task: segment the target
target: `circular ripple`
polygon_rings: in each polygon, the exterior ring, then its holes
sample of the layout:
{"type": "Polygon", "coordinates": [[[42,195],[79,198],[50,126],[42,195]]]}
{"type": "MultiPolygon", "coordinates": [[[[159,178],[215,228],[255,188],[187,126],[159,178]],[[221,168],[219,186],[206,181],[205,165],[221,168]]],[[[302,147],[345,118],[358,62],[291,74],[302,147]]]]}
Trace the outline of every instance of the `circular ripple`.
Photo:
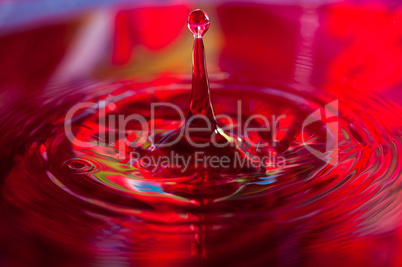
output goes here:
{"type": "Polygon", "coordinates": [[[93,163],[85,159],[75,158],[73,159],[71,159],[63,163],[62,167],[66,172],[75,173],[87,173],[93,171],[95,168],[96,170],[96,165],[93,163]]]}
{"type": "MultiPolygon", "coordinates": [[[[66,193],[110,211],[133,216],[149,222],[182,223],[191,224],[201,220],[197,214],[203,213],[203,223],[223,227],[231,222],[227,218],[235,218],[239,222],[245,223],[249,219],[258,217],[261,222],[270,222],[291,227],[298,225],[307,233],[323,241],[340,240],[346,236],[366,235],[391,230],[400,217],[401,166],[399,158],[401,148],[400,129],[395,129],[394,120],[398,109],[387,103],[368,100],[358,102],[333,99],[327,96],[313,96],[291,91],[226,83],[212,83],[212,99],[219,123],[223,128],[227,122],[220,114],[230,115],[235,125],[244,124],[247,117],[253,114],[261,114],[269,118],[273,115],[287,115],[277,125],[277,146],[257,151],[250,147],[242,148],[253,153],[263,153],[285,158],[284,166],[270,166],[264,171],[251,174],[227,175],[200,173],[189,176],[171,178],[162,171],[156,173],[144,168],[130,157],[133,148],[119,146],[119,133],[113,128],[98,128],[99,114],[140,114],[149,119],[150,103],[165,102],[174,103],[186,111],[190,92],[190,84],[162,85],[133,90],[129,84],[113,94],[113,110],[106,103],[105,108],[95,113],[80,114],[72,128],[81,141],[97,144],[87,148],[75,146],[65,137],[64,128],[60,128],[57,135],[46,141],[49,169],[53,179],[66,193]],[[321,112],[319,120],[303,128],[303,121],[317,110],[321,112]],[[336,157],[332,154],[325,155],[326,144],[337,141],[336,157]],[[245,117],[238,118],[238,99],[242,100],[241,109],[245,117]],[[338,106],[336,112],[327,104],[335,101],[338,106]],[[323,157],[319,157],[311,151],[321,152],[323,157]],[[327,161],[333,157],[336,161],[327,161]]],[[[182,122],[176,114],[166,110],[157,114],[156,131],[162,134],[179,127],[182,122]]],[[[123,135],[135,139],[138,128],[134,124],[123,135]]],[[[250,137],[267,142],[271,141],[270,136],[255,134],[250,137]]],[[[148,140],[141,149],[152,149],[154,141],[148,140]]]]}

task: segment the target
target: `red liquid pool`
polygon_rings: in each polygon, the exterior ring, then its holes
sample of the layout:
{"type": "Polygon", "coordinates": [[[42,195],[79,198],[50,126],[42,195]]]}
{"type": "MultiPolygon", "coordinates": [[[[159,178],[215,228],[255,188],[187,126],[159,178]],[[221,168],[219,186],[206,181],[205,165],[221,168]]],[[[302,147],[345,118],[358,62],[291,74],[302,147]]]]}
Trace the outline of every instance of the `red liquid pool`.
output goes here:
{"type": "Polygon", "coordinates": [[[209,27],[209,18],[198,9],[188,17],[189,30],[194,34],[193,73],[191,78],[180,76],[169,79],[156,79],[145,82],[118,82],[95,86],[91,97],[74,96],[67,104],[43,111],[33,121],[36,126],[25,136],[23,144],[13,149],[13,161],[2,183],[0,233],[0,265],[45,266],[212,266],[340,266],[398,266],[401,262],[400,255],[401,183],[399,107],[387,101],[362,95],[359,99],[351,98],[339,99],[327,92],[298,90],[291,85],[270,86],[233,77],[211,78],[210,84],[207,76],[203,36],[209,27]],[[196,152],[205,157],[229,158],[225,166],[216,166],[210,160],[206,166],[196,160],[196,152]],[[189,136],[194,143],[209,145],[198,147],[184,138],[189,136]],[[81,102],[74,111],[70,107],[81,102]],[[175,144],[164,146],[173,140],[175,144]]]}

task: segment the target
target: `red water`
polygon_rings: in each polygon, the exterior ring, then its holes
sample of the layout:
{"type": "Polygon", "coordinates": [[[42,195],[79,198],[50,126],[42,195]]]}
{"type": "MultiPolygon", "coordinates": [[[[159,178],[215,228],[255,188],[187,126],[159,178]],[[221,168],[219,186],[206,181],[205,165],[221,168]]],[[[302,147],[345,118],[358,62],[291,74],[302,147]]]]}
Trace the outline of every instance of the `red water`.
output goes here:
{"type": "MultiPolygon", "coordinates": [[[[261,169],[252,168],[251,164],[236,164],[236,158],[239,162],[251,160],[239,147],[241,143],[238,136],[232,136],[224,131],[217,123],[213,108],[211,101],[209,84],[207,72],[203,37],[209,27],[209,18],[203,11],[199,10],[192,11],[188,18],[188,28],[192,32],[194,37],[192,82],[190,102],[188,114],[183,124],[180,128],[175,129],[166,136],[159,136],[160,140],[158,140],[152,145],[152,149],[134,149],[134,152],[140,154],[142,159],[143,157],[151,158],[153,162],[157,162],[162,157],[168,157],[173,154],[188,159],[187,168],[183,168],[183,164],[176,166],[170,166],[161,170],[160,166],[151,165],[156,176],[167,177],[197,176],[210,180],[215,180],[225,173],[234,173],[255,172],[261,169]],[[228,162],[225,165],[217,163],[216,166],[208,161],[205,164],[197,163],[196,156],[197,153],[204,158],[209,158],[216,157],[218,162],[221,158],[226,157],[228,162]]],[[[125,152],[131,152],[129,147],[124,147],[125,152]]],[[[130,155],[125,155],[125,157],[130,157],[130,155]]]]}
{"type": "Polygon", "coordinates": [[[89,146],[71,142],[65,132],[65,107],[51,114],[44,110],[37,122],[39,126],[25,139],[24,148],[14,152],[14,162],[2,186],[0,212],[6,220],[1,220],[1,265],[66,266],[82,265],[97,266],[203,266],[218,265],[247,266],[340,266],[399,266],[401,242],[401,166],[399,158],[401,151],[400,126],[396,125],[400,108],[378,98],[343,99],[338,102],[336,97],[317,91],[313,93],[294,89],[290,86],[279,88],[255,85],[230,78],[212,79],[210,91],[205,64],[203,36],[209,25],[200,10],[189,17],[190,29],[195,35],[192,79],[178,78],[147,82],[117,83],[95,88],[97,92],[108,90],[112,93],[90,98],[86,107],[78,110],[71,119],[72,132],[75,137],[89,146]],[[185,172],[182,168],[152,164],[146,167],[143,158],[150,155],[156,159],[168,154],[171,150],[188,158],[196,152],[220,156],[230,155],[231,160],[228,168],[196,167],[192,163],[185,172]],[[214,132],[219,140],[226,141],[223,147],[194,148],[184,139],[173,146],[161,147],[189,125],[205,128],[206,120],[190,120],[194,115],[205,115],[213,125],[212,130],[191,132],[190,136],[201,143],[209,143],[214,132]],[[249,155],[269,156],[270,161],[261,168],[235,168],[232,157],[237,152],[249,155]],[[127,117],[134,114],[142,115],[148,124],[156,128],[139,143],[142,127],[138,120],[131,121],[122,129],[118,127],[119,120],[110,115],[127,117]],[[270,125],[275,134],[254,130],[266,126],[264,120],[251,120],[253,130],[247,135],[240,129],[252,115],[263,115],[268,118],[286,116],[270,125]],[[177,105],[188,116],[183,119],[176,110],[166,107],[157,108],[153,118],[150,111],[154,103],[171,103],[177,105]],[[303,128],[306,119],[318,111],[321,118],[303,128]],[[328,143],[334,144],[332,153],[325,154],[328,143]],[[307,148],[313,148],[324,155],[317,157],[307,148]],[[229,132],[228,125],[234,126],[234,132],[229,132]],[[252,144],[269,144],[263,147],[252,144]]]}

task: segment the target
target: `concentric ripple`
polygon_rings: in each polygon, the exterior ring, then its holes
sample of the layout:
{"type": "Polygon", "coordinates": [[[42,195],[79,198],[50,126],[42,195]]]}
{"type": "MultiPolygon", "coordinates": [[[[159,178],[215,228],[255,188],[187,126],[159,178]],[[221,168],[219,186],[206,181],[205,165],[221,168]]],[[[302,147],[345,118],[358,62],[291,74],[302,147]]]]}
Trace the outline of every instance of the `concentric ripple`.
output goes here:
{"type": "MultiPolygon", "coordinates": [[[[131,156],[133,151],[153,149],[155,139],[149,138],[140,149],[121,145],[118,129],[111,127],[99,127],[99,115],[122,115],[141,114],[150,123],[150,103],[170,102],[187,112],[190,87],[188,83],[145,85],[140,89],[138,85],[124,84],[112,94],[92,101],[92,106],[80,111],[73,120],[72,129],[77,138],[94,146],[84,148],[74,145],[66,137],[63,125],[55,126],[53,133],[47,140],[32,150],[41,157],[28,156],[47,165],[46,175],[52,182],[46,190],[56,187],[77,200],[76,208],[108,222],[99,229],[94,241],[96,249],[106,253],[115,250],[107,245],[121,239],[125,239],[124,247],[130,257],[152,257],[146,253],[149,244],[139,244],[136,240],[152,233],[153,238],[170,237],[182,240],[171,247],[160,243],[160,257],[188,258],[192,255],[218,257],[218,253],[229,253],[233,248],[219,240],[232,238],[233,230],[238,233],[237,238],[243,240],[238,247],[253,246],[272,240],[280,244],[289,234],[310,245],[334,242],[391,232],[398,228],[401,215],[401,191],[402,187],[400,158],[401,148],[400,130],[393,125],[399,108],[381,100],[340,100],[325,96],[310,96],[294,91],[222,82],[216,82],[211,85],[214,108],[221,128],[227,124],[228,119],[218,115],[227,114],[237,127],[254,114],[261,114],[267,117],[287,115],[277,123],[277,146],[260,149],[248,146],[242,148],[254,154],[271,153],[277,160],[280,156],[286,160],[281,166],[273,164],[262,171],[246,174],[197,173],[193,175],[173,178],[163,172],[152,172],[131,156]],[[310,115],[319,113],[314,122],[303,128],[303,124],[310,115]],[[329,142],[338,154],[324,152],[329,142]],[[246,229],[249,235],[242,235],[239,229],[246,229]],[[322,154],[321,158],[311,151],[322,154]]],[[[166,110],[156,111],[155,132],[161,136],[181,126],[182,120],[174,111],[166,110]]],[[[138,137],[139,125],[129,124],[123,136],[133,140],[138,137]]],[[[248,137],[261,142],[271,142],[272,137],[263,133],[253,133],[248,137]]],[[[240,133],[235,133],[241,139],[246,138],[240,133]]]]}

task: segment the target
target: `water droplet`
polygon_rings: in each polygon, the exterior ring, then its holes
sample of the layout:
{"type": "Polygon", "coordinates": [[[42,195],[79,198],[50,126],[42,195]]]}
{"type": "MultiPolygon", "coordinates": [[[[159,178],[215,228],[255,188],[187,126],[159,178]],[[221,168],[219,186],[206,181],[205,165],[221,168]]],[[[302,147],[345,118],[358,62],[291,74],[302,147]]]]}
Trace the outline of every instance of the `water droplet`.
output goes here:
{"type": "Polygon", "coordinates": [[[112,103],[108,104],[108,106],[109,110],[114,111],[116,108],[116,104],[115,103],[112,103]]]}
{"type": "Polygon", "coordinates": [[[209,18],[205,12],[199,9],[196,9],[189,14],[188,19],[188,27],[189,29],[193,34],[195,38],[202,38],[202,37],[209,28],[210,24],[209,18]]]}

